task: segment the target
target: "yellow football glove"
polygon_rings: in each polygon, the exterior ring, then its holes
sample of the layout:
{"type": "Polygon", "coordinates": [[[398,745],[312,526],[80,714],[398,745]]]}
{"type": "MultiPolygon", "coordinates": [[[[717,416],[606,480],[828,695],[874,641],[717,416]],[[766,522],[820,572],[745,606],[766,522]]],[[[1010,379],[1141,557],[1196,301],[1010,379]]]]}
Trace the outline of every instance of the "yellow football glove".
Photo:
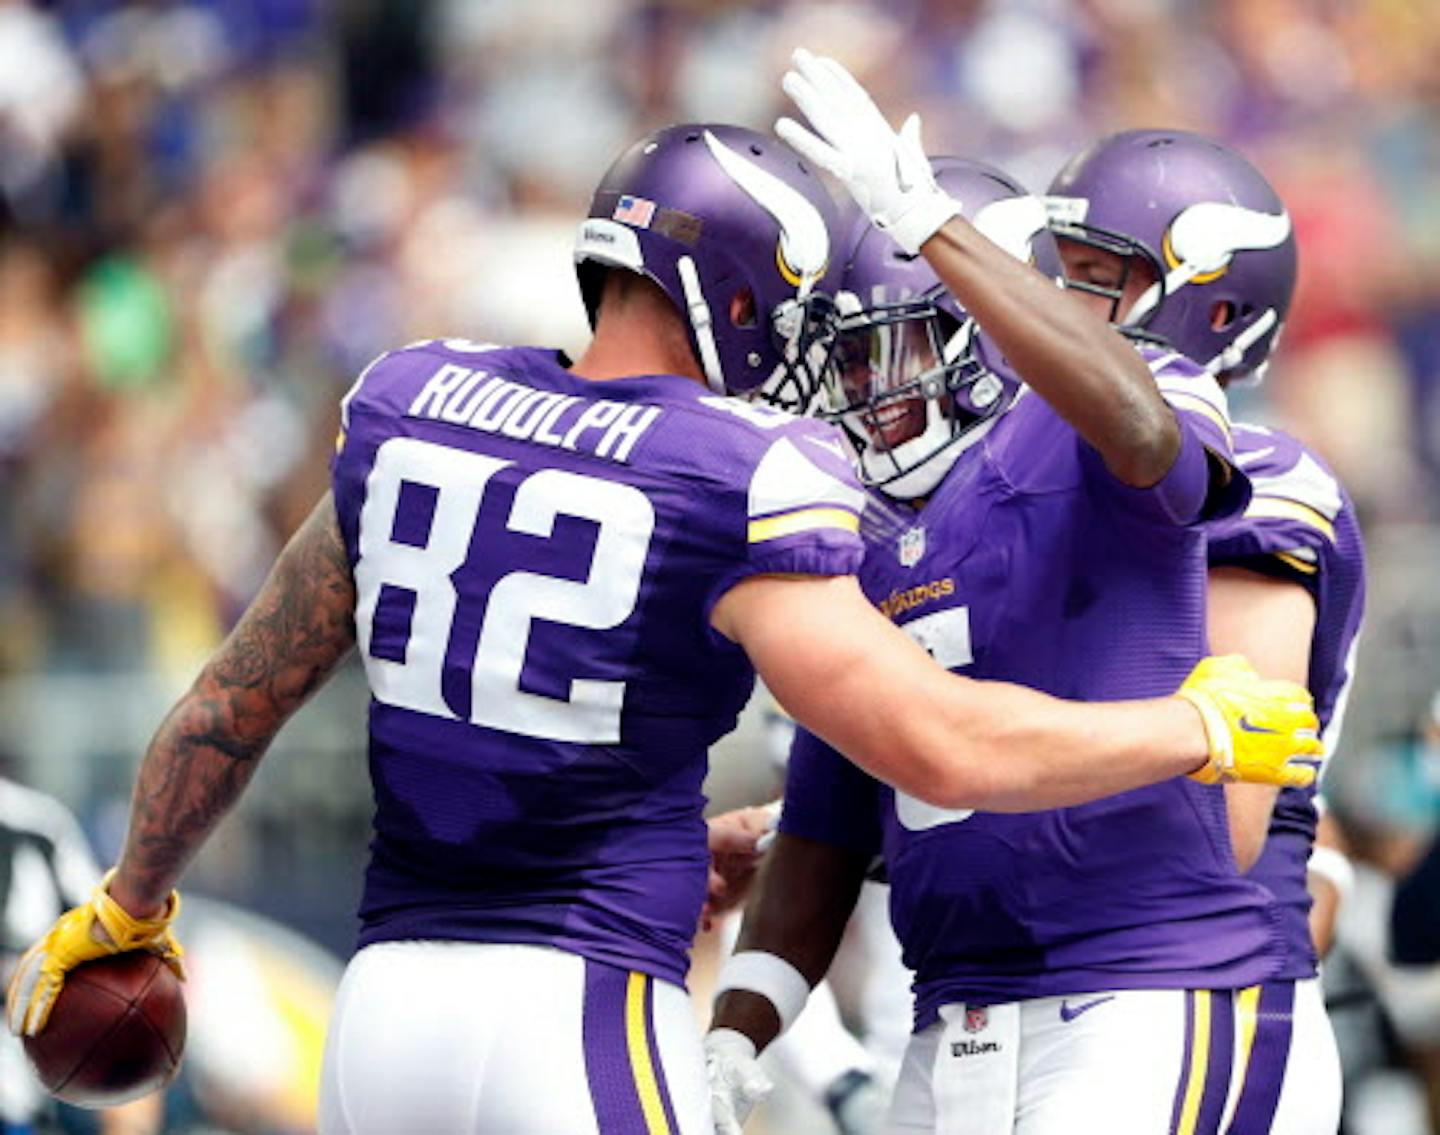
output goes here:
{"type": "Polygon", "coordinates": [[[14,1035],[36,1036],[45,1026],[69,972],[85,962],[123,952],[142,949],[159,955],[183,981],[185,974],[181,960],[184,951],[169,927],[181,907],[178,892],[171,891],[164,913],[154,919],[134,919],[109,895],[107,887],[115,872],[113,867],[96,887],[89,902],[69,910],[59,918],[45,936],[30,947],[22,957],[10,983],[7,996],[7,1024],[14,1035]]]}
{"type": "Polygon", "coordinates": [[[1305,787],[1313,782],[1323,747],[1318,738],[1318,723],[1309,692],[1294,682],[1262,679],[1242,655],[1203,658],[1176,693],[1199,710],[1209,739],[1210,763],[1190,775],[1201,783],[1244,781],[1286,787],[1305,787]],[[1310,764],[1300,761],[1304,757],[1318,758],[1310,764]]]}

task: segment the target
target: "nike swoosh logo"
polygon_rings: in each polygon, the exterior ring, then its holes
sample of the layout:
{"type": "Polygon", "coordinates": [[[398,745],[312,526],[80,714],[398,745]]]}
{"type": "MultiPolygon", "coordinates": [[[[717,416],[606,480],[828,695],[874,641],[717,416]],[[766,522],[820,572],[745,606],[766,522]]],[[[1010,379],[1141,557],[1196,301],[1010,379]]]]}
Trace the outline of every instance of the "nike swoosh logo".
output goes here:
{"type": "Polygon", "coordinates": [[[1276,734],[1280,731],[1252,725],[1247,717],[1243,716],[1239,720],[1238,724],[1241,731],[1251,733],[1272,734],[1276,734]]]}
{"type": "Polygon", "coordinates": [[[1097,1006],[1116,999],[1114,995],[1109,995],[1083,1002],[1071,1008],[1068,1001],[1062,1000],[1059,1012],[1062,1021],[1067,1023],[1072,1021],[1084,1013],[1097,1006]]]}

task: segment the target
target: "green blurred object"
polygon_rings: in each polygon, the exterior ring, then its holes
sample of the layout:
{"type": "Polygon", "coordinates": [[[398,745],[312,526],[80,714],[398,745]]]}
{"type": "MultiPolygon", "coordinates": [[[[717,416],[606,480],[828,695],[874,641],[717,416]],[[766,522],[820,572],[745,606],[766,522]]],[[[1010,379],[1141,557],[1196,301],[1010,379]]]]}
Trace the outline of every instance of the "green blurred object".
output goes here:
{"type": "Polygon", "coordinates": [[[117,254],[98,261],[86,275],[78,290],[77,302],[81,334],[87,360],[98,385],[109,390],[146,387],[160,378],[173,349],[173,315],[170,300],[156,275],[132,257],[117,254]]]}
{"type": "Polygon", "coordinates": [[[344,250],[338,237],[332,229],[311,219],[303,219],[293,224],[286,250],[286,258],[292,288],[304,298],[318,298],[329,287],[344,264],[344,250]]]}

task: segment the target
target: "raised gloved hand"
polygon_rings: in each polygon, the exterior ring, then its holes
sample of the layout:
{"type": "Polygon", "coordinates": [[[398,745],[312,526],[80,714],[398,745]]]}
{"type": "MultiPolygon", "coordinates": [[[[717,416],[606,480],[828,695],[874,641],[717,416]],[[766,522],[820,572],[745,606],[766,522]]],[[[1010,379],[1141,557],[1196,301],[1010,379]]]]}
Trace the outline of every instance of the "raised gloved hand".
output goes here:
{"type": "Polygon", "coordinates": [[[1210,763],[1190,775],[1203,783],[1243,781],[1286,787],[1305,787],[1314,781],[1323,746],[1318,738],[1318,723],[1309,692],[1294,682],[1262,679],[1242,655],[1207,657],[1197,665],[1176,694],[1193,704],[1202,716],[1209,741],[1210,763]]]}
{"type": "Polygon", "coordinates": [[[743,1126],[754,1107],[770,1094],[774,1086],[758,1063],[755,1045],[747,1036],[735,1029],[721,1028],[709,1032],[704,1039],[707,1073],[716,1135],[742,1135],[743,1126]]]}
{"type": "Polygon", "coordinates": [[[153,919],[134,919],[108,894],[108,885],[115,872],[113,868],[95,889],[89,902],[63,913],[46,934],[23,955],[9,986],[7,997],[7,1024],[13,1034],[34,1036],[44,1028],[69,972],[83,963],[117,953],[143,949],[159,955],[182,980],[185,975],[181,959],[184,951],[169,927],[181,906],[178,892],[171,892],[163,914],[153,919]]]}
{"type": "Polygon", "coordinates": [[[805,158],[840,179],[872,223],[889,234],[906,253],[914,255],[933,234],[960,211],[961,204],[938,186],[921,143],[919,115],[912,114],[897,133],[890,127],[864,88],[836,61],[797,48],[781,85],[809,121],[810,129],[787,117],[776,122],[777,134],[805,158]]]}

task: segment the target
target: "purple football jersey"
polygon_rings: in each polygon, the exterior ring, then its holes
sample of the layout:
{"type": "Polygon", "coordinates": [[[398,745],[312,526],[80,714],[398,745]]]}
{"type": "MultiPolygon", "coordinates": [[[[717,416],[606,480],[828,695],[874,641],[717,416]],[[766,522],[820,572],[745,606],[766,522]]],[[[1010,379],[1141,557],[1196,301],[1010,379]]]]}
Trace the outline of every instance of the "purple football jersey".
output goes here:
{"type": "MultiPolygon", "coordinates": [[[[1235,565],[1296,582],[1307,589],[1317,604],[1308,678],[1328,756],[1338,743],[1363,612],[1364,596],[1364,549],[1352,502],[1330,470],[1297,440],[1279,431],[1239,424],[1234,429],[1237,459],[1252,481],[1253,496],[1243,515],[1215,523],[1209,530],[1209,558],[1212,565],[1235,565]]],[[[1289,955],[1282,977],[1300,979],[1315,976],[1317,961],[1308,923],[1311,900],[1306,884],[1306,868],[1318,821],[1314,786],[1306,789],[1284,789],[1278,795],[1265,848],[1248,875],[1268,887],[1280,903],[1289,955]]]]}
{"type": "MultiPolygon", "coordinates": [[[[1145,352],[1182,427],[1183,445],[1173,469],[1149,490],[1127,488],[1109,474],[1099,456],[1043,400],[1029,393],[957,462],[934,496],[886,539],[871,542],[860,578],[872,600],[948,668],[971,677],[1014,681],[1071,699],[1108,700],[1171,694],[1205,653],[1206,520],[1234,513],[1248,501],[1248,482],[1234,467],[1223,394],[1213,380],[1177,356],[1145,352]]],[[[1273,900],[1265,888],[1238,875],[1231,861],[1223,789],[1181,778],[1081,806],[1022,815],[941,810],[877,785],[803,731],[792,752],[782,825],[788,831],[864,851],[883,850],[892,888],[891,913],[907,965],[916,971],[916,1024],[924,1028],[945,1003],[1006,1001],[1117,988],[1233,987],[1256,983],[1276,973],[1281,955],[1273,900]]]]}
{"type": "Polygon", "coordinates": [[[372,693],[369,756],[376,803],[375,832],[362,903],[360,944],[411,937],[544,944],[614,965],[682,982],[705,888],[707,856],[701,787],[709,745],[731,729],[754,684],[744,653],[709,625],[711,607],[736,581],[755,573],[849,574],[862,558],[857,515],[865,502],[836,433],[827,426],[709,393],[690,379],[665,374],[592,383],[569,373],[554,353],[443,340],[408,347],[377,359],[347,397],[333,479],[340,524],[355,569],[357,639],[372,693]]]}

